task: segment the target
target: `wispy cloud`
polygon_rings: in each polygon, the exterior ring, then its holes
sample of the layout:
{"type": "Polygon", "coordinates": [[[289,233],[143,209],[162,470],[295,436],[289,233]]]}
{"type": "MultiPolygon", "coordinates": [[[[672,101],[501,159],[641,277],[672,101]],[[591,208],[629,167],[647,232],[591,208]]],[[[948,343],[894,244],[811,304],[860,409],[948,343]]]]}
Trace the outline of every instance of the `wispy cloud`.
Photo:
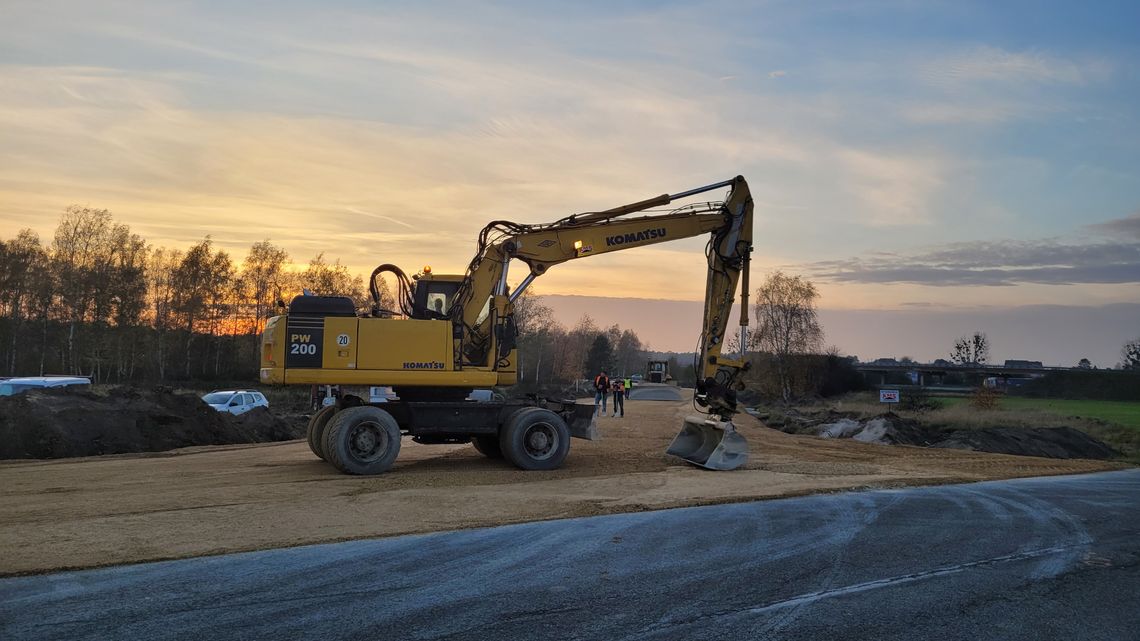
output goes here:
{"type": "Polygon", "coordinates": [[[812,263],[798,267],[818,278],[834,282],[873,283],[879,284],[904,283],[936,286],[1008,286],[1025,283],[1053,285],[1140,283],[1140,242],[1110,242],[1073,244],[1051,239],[1038,241],[1015,241],[956,243],[943,248],[908,254],[879,253],[862,257],[812,263]]]}
{"type": "Polygon", "coordinates": [[[923,66],[922,75],[926,81],[933,85],[945,88],[980,82],[1021,83],[1051,83],[1078,84],[1106,79],[1111,71],[1111,65],[1103,59],[1083,61],[1048,54],[1041,51],[1011,51],[991,46],[979,46],[943,56],[923,66]]]}

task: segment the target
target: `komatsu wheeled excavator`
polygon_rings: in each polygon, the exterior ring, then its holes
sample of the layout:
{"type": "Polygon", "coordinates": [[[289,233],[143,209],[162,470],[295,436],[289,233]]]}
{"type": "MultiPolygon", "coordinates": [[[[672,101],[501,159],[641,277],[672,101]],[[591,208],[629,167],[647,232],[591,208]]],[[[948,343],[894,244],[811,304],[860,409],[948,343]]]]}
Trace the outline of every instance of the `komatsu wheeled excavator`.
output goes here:
{"type": "Polygon", "coordinates": [[[439,275],[427,268],[410,278],[395,265],[381,265],[370,275],[371,309],[359,314],[350,298],[307,295],[294,297],[284,314],[269,319],[263,333],[260,377],[263,383],[303,385],[390,386],[397,398],[370,404],[367,395],[348,394],[313,415],[308,424],[308,442],[314,453],[346,474],[379,474],[389,469],[397,458],[403,434],[420,443],[472,443],[487,457],[503,457],[524,470],[558,469],[568,455],[570,438],[598,439],[594,405],[531,397],[478,403],[466,399],[471,389],[515,385],[517,357],[514,303],[534,280],[559,263],[706,234],[708,268],[694,403],[704,415],[688,417],[666,452],[696,465],[717,470],[732,470],[747,462],[748,445],[731,423],[746,362],[721,355],[736,290],[740,283],[740,345],[747,345],[748,273],[752,247],[753,203],[745,178],[739,177],[602,211],[571,215],[543,225],[493,221],[479,233],[477,252],[463,275],[439,275]],[[728,188],[724,201],[695,203],[669,210],[651,210],[695,195],[728,188]],[[397,284],[396,309],[383,309],[377,278],[391,273],[397,284]],[[522,261],[530,270],[514,289],[507,284],[511,261],[522,261]]]}

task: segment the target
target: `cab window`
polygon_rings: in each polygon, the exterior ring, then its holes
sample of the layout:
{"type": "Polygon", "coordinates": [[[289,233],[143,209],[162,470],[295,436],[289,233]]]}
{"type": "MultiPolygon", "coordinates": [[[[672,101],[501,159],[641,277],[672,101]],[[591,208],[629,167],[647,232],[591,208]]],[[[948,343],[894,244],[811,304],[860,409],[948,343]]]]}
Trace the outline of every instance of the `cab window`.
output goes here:
{"type": "Polygon", "coordinates": [[[461,283],[452,281],[439,281],[421,280],[417,283],[415,301],[415,318],[423,319],[442,318],[449,315],[457,291],[461,283]]]}

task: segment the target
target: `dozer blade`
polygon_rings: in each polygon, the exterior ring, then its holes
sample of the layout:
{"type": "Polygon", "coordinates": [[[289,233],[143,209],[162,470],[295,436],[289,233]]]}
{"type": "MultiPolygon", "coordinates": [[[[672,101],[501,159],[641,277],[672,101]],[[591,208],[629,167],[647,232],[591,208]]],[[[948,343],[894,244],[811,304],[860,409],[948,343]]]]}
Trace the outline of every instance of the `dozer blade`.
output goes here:
{"type": "Polygon", "coordinates": [[[685,419],[682,429],[667,449],[667,454],[673,455],[695,465],[714,470],[733,470],[748,462],[748,443],[737,431],[731,421],[720,421],[715,418],[708,418],[700,416],[690,416],[685,419]]]}

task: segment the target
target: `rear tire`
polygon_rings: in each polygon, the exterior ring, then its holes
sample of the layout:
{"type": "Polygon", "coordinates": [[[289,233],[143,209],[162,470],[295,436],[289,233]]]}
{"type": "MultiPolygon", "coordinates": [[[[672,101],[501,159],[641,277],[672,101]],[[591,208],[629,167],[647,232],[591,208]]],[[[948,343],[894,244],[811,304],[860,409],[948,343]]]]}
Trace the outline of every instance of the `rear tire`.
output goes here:
{"type": "Polygon", "coordinates": [[[336,410],[332,405],[320,408],[309,420],[307,428],[307,436],[308,444],[312,452],[318,456],[322,461],[326,459],[323,448],[325,429],[336,410]]]}
{"type": "Polygon", "coordinates": [[[565,422],[558,414],[546,409],[536,408],[525,408],[514,413],[507,421],[500,433],[500,447],[505,458],[518,467],[525,470],[553,470],[561,466],[569,451],[570,432],[565,422]]]}
{"type": "Polygon", "coordinates": [[[472,442],[475,449],[486,457],[492,459],[501,459],[505,456],[502,451],[498,435],[480,435],[472,437],[472,442]]]}
{"type": "Polygon", "coordinates": [[[386,411],[370,406],[348,408],[337,412],[326,428],[323,448],[328,462],[344,473],[359,475],[373,475],[385,472],[393,465],[399,453],[401,442],[401,433],[396,420],[386,411]]]}

